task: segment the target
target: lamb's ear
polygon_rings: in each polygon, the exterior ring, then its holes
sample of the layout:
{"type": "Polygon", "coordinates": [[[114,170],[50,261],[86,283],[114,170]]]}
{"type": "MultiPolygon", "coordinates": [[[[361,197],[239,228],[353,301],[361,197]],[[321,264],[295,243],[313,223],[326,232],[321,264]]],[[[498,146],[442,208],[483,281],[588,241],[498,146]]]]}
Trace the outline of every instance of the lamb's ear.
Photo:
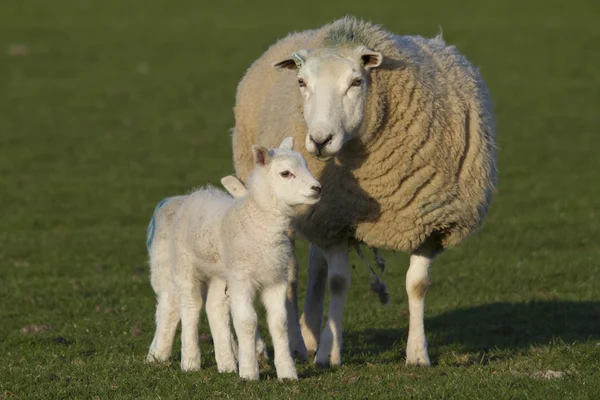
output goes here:
{"type": "Polygon", "coordinates": [[[239,198],[244,196],[247,192],[247,190],[243,183],[239,179],[233,175],[229,175],[221,178],[221,183],[226,190],[235,198],[239,198]]]}
{"type": "Polygon", "coordinates": [[[268,165],[270,161],[270,157],[269,152],[265,147],[258,145],[253,145],[252,148],[253,155],[255,164],[262,166],[268,165]]]}
{"type": "Polygon", "coordinates": [[[279,70],[286,69],[290,69],[297,70],[303,66],[308,55],[308,51],[303,49],[296,52],[292,54],[280,61],[274,63],[273,66],[274,68],[279,70]]]}
{"type": "Polygon", "coordinates": [[[294,142],[294,141],[293,137],[288,137],[284,138],[279,147],[285,149],[293,150],[294,142]]]}
{"type": "Polygon", "coordinates": [[[373,51],[365,47],[358,47],[357,51],[359,58],[359,60],[365,69],[370,69],[379,67],[383,61],[383,57],[382,53],[373,51]]]}

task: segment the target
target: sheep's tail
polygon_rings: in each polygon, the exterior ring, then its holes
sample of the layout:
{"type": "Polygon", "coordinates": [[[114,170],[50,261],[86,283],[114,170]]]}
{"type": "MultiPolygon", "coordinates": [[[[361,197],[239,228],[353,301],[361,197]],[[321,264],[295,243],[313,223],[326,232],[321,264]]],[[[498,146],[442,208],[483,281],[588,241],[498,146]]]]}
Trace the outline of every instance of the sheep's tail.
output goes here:
{"type": "Polygon", "coordinates": [[[147,237],[146,242],[147,250],[149,251],[152,245],[153,240],[154,238],[156,227],[156,217],[158,212],[166,202],[170,200],[172,198],[166,198],[161,201],[158,204],[155,208],[147,230],[147,237]]]}

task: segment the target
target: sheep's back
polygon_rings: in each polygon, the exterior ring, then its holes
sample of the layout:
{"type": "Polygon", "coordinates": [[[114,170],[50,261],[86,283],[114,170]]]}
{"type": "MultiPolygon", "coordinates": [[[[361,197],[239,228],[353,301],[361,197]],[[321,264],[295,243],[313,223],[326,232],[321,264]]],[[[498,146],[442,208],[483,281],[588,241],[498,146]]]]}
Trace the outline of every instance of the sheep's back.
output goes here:
{"type": "Polygon", "coordinates": [[[486,87],[477,70],[452,46],[446,46],[441,38],[425,39],[418,37],[395,37],[405,67],[379,72],[379,84],[385,84],[390,108],[396,111],[387,118],[380,134],[366,145],[369,149],[367,159],[355,173],[362,189],[377,200],[381,212],[377,218],[359,222],[356,229],[356,237],[372,246],[412,251],[428,239],[435,239],[435,245],[444,248],[457,244],[479,227],[487,211],[496,179],[494,132],[491,105],[486,87]]]}

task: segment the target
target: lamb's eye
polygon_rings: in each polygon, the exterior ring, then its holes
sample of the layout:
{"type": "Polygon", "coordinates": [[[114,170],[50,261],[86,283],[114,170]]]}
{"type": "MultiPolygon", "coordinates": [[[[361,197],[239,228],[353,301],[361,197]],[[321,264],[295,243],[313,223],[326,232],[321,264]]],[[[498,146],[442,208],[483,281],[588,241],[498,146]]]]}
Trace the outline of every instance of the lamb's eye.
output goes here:
{"type": "Polygon", "coordinates": [[[293,176],[293,174],[289,171],[285,170],[287,171],[284,171],[280,172],[280,176],[284,178],[289,178],[293,176]]]}
{"type": "Polygon", "coordinates": [[[306,87],[306,83],[302,78],[298,78],[298,83],[299,87],[306,87]]]}
{"type": "Polygon", "coordinates": [[[357,78],[352,81],[351,86],[352,86],[356,87],[361,86],[363,80],[361,79],[363,78],[357,78]]]}

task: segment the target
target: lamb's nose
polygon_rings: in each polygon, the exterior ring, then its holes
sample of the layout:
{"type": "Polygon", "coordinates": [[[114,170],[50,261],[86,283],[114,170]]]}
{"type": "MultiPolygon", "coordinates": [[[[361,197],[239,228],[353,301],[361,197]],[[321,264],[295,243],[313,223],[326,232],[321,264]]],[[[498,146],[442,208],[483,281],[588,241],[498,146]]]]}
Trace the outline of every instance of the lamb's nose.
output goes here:
{"type": "Polygon", "coordinates": [[[333,136],[330,133],[322,142],[318,142],[311,136],[310,135],[310,140],[314,143],[316,148],[319,150],[320,150],[324,147],[329,143],[331,142],[333,136]]]}
{"type": "Polygon", "coordinates": [[[319,186],[313,186],[310,188],[316,192],[316,193],[320,194],[321,192],[321,187],[319,186]]]}

